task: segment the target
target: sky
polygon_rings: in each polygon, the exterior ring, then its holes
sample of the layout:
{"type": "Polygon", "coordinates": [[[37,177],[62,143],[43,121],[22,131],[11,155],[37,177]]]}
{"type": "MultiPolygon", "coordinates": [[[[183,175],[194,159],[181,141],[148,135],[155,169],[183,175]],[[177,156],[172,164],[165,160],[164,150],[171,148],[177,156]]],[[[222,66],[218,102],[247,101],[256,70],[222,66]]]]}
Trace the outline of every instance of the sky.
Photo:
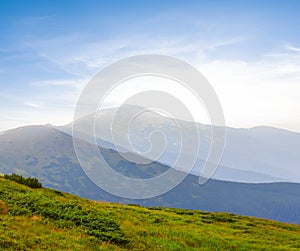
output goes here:
{"type": "MultiPolygon", "coordinates": [[[[0,6],[0,131],[31,124],[47,124],[62,125],[72,121],[77,100],[88,81],[99,71],[110,64],[125,57],[148,53],[155,53],[177,57],[196,67],[209,81],[217,93],[223,108],[227,125],[234,127],[251,127],[263,125],[278,127],[300,132],[300,1],[129,1],[43,1],[8,1],[2,0],[0,6]]],[[[116,105],[113,100],[126,91],[124,87],[122,92],[111,98],[108,106],[116,105]]],[[[133,83],[130,89],[138,89],[133,83]]]]}

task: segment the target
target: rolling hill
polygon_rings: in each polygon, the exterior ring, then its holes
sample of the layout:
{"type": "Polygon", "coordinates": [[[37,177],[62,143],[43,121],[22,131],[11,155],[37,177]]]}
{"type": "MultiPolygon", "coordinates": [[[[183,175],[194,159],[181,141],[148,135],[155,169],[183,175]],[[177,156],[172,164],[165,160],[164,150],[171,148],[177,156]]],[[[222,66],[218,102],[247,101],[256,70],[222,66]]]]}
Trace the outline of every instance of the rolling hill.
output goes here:
{"type": "Polygon", "coordinates": [[[28,187],[0,177],[0,250],[158,250],[290,250],[300,250],[300,227],[295,225],[225,213],[211,213],[200,211],[155,207],[148,208],[135,205],[124,205],[91,201],[58,191],[44,188],[32,189],[28,187]]]}
{"type": "MultiPolygon", "coordinates": [[[[243,183],[212,180],[199,187],[198,177],[190,174],[179,186],[165,194],[148,200],[141,200],[131,201],[111,195],[102,190],[89,179],[79,165],[73,148],[71,136],[51,126],[30,126],[12,130],[0,135],[0,173],[11,173],[16,172],[25,176],[31,176],[38,177],[44,186],[60,190],[95,200],[125,203],[134,203],[146,206],[159,206],[206,210],[210,211],[227,212],[259,217],[300,224],[300,184],[292,183],[248,184],[243,183]]],[[[155,162],[148,165],[137,165],[127,161],[114,150],[102,149],[107,159],[117,171],[129,177],[146,178],[152,177],[166,171],[169,167],[155,162]]],[[[82,141],[83,147],[88,143],[82,141]]]]}

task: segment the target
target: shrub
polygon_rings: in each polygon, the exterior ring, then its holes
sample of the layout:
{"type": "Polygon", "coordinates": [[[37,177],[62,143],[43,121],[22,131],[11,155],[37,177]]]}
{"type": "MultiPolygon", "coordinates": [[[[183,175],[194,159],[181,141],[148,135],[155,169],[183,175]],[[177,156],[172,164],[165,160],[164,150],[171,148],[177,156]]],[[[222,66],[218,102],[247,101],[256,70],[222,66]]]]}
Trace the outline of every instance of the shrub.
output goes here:
{"type": "Polygon", "coordinates": [[[42,185],[37,178],[34,178],[30,177],[26,178],[21,175],[19,175],[14,173],[10,175],[6,174],[4,176],[5,179],[8,179],[17,182],[17,183],[25,185],[31,188],[41,188],[42,186],[42,185]]]}
{"type": "Polygon", "coordinates": [[[26,216],[31,217],[35,215],[51,221],[59,228],[66,228],[81,227],[85,233],[98,239],[104,241],[108,241],[120,245],[124,245],[128,243],[128,241],[115,218],[114,214],[105,210],[98,210],[95,208],[87,205],[83,206],[78,203],[78,201],[59,200],[60,197],[56,197],[51,195],[46,195],[40,191],[25,191],[25,193],[20,191],[11,193],[4,193],[0,196],[10,205],[12,205],[10,209],[10,215],[17,216],[26,216]]]}
{"type": "Polygon", "coordinates": [[[8,208],[5,202],[1,200],[0,201],[0,215],[6,215],[8,212],[8,208]]]}

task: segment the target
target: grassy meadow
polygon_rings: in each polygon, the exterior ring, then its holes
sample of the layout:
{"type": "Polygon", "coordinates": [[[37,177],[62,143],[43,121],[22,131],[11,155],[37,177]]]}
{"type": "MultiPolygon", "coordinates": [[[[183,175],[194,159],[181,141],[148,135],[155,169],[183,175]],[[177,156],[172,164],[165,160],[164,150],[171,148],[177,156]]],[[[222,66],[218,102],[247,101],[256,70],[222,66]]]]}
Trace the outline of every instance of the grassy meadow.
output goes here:
{"type": "Polygon", "coordinates": [[[125,205],[91,201],[58,191],[44,188],[31,188],[0,177],[0,250],[300,250],[300,226],[261,219],[230,214],[155,207],[156,208],[147,208],[136,205],[125,205]]]}

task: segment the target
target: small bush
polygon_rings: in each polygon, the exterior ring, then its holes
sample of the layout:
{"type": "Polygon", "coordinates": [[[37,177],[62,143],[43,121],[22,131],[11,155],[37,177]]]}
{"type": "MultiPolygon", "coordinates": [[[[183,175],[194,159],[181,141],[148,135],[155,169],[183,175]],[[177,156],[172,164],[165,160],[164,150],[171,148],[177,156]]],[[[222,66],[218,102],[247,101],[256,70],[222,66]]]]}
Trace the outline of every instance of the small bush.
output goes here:
{"type": "Polygon", "coordinates": [[[190,211],[177,211],[176,214],[181,215],[194,215],[194,212],[190,211]]]}
{"type": "Polygon", "coordinates": [[[128,206],[141,207],[141,205],[132,203],[127,204],[128,206]]]}
{"type": "Polygon", "coordinates": [[[6,215],[8,212],[8,208],[5,202],[1,200],[0,201],[0,215],[6,215]]]}
{"type": "Polygon", "coordinates": [[[161,223],[165,221],[163,218],[155,218],[153,221],[153,223],[157,223],[155,224],[160,223],[161,223]]]}
{"type": "Polygon", "coordinates": [[[30,177],[26,178],[21,175],[19,175],[14,173],[10,175],[6,174],[4,176],[5,179],[8,179],[17,182],[17,183],[25,185],[31,188],[41,188],[42,186],[42,185],[37,178],[34,178],[30,177]]]}

